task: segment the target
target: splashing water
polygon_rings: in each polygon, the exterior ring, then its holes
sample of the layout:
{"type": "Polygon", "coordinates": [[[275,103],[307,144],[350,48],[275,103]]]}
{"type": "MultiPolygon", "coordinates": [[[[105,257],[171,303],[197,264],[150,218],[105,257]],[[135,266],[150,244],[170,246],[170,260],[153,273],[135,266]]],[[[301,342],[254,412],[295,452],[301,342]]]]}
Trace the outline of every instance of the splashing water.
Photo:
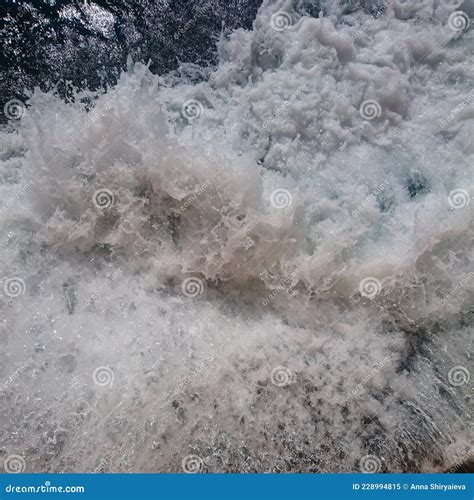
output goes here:
{"type": "Polygon", "coordinates": [[[473,231],[472,224],[474,100],[471,31],[452,17],[466,6],[440,1],[386,3],[373,15],[332,2],[318,18],[281,0],[262,4],[251,31],[238,30],[218,42],[219,64],[200,82],[173,73],[153,75],[145,64],[132,62],[108,92],[77,90],[74,103],[66,103],[53,92],[32,91],[26,106],[10,105],[12,116],[1,135],[2,311],[2,415],[5,421],[0,446],[6,455],[20,457],[28,471],[365,471],[438,471],[458,464],[473,445],[469,411],[472,364],[473,231]],[[95,106],[88,110],[84,104],[92,98],[95,106]]]}

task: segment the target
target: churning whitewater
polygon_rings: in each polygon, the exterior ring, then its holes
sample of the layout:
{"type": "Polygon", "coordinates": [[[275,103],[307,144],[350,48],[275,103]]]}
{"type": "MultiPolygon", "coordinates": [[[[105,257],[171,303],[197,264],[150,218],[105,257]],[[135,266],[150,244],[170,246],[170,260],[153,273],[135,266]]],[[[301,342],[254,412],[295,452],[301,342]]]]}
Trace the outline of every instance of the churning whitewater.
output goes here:
{"type": "Polygon", "coordinates": [[[345,2],[329,1],[312,17],[298,2],[264,0],[250,31],[239,29],[221,37],[218,46],[219,64],[206,68],[186,64],[183,71],[152,75],[147,64],[130,60],[116,85],[104,91],[79,90],[68,103],[53,91],[30,90],[28,102],[10,102],[4,111],[10,122],[0,131],[2,328],[0,453],[7,467],[33,472],[198,472],[254,472],[443,471],[468,459],[472,449],[472,301],[474,293],[472,203],[474,159],[474,52],[470,22],[474,5],[454,0],[399,0],[351,10],[345,2]]]}

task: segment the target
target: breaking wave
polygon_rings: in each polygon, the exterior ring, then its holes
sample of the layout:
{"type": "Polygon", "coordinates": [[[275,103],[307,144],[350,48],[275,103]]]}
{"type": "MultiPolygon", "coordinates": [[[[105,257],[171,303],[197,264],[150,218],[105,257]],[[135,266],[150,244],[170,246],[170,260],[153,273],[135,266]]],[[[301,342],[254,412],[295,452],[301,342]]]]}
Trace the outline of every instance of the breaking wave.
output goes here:
{"type": "Polygon", "coordinates": [[[363,471],[368,461],[380,471],[444,471],[466,459],[472,442],[469,411],[472,362],[473,235],[472,222],[474,108],[472,30],[459,24],[459,12],[469,15],[467,4],[436,0],[393,2],[371,12],[348,9],[343,2],[331,2],[318,18],[283,0],[263,3],[250,32],[240,28],[218,42],[219,63],[213,70],[191,67],[200,80],[175,73],[153,74],[146,64],[130,60],[115,86],[104,91],[77,90],[73,102],[65,102],[55,92],[31,91],[27,102],[8,104],[9,123],[1,133],[2,291],[2,399],[7,423],[0,436],[0,447],[6,454],[24,457],[26,471],[191,471],[363,471]]]}

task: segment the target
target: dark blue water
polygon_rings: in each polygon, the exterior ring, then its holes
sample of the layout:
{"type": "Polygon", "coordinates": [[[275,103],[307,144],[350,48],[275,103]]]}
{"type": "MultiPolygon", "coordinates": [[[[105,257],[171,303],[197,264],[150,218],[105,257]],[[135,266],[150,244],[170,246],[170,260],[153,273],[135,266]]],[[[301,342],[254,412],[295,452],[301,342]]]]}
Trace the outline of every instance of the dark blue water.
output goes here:
{"type": "MultiPolygon", "coordinates": [[[[38,86],[47,91],[54,85],[62,96],[70,95],[70,86],[95,88],[114,84],[118,75],[126,64],[127,56],[131,56],[133,60],[149,62],[151,71],[160,74],[179,68],[180,64],[189,62],[204,66],[216,64],[216,42],[221,34],[226,34],[238,28],[250,29],[262,0],[219,0],[195,1],[171,0],[92,1],[38,0],[29,1],[1,0],[0,5],[0,99],[2,103],[14,98],[24,100],[24,90],[38,86]],[[106,29],[97,28],[106,15],[106,29]]],[[[373,13],[384,8],[382,0],[347,0],[346,13],[359,9],[373,13]]],[[[316,17],[325,6],[318,0],[299,0],[294,3],[299,11],[316,17]]]]}
{"type": "Polygon", "coordinates": [[[214,0],[203,2],[156,0],[109,1],[99,0],[95,2],[52,0],[37,0],[29,2],[2,0],[0,7],[0,100],[5,102],[13,98],[23,98],[25,89],[39,86],[46,91],[54,85],[62,95],[68,95],[68,86],[96,88],[101,85],[110,85],[116,81],[116,77],[125,66],[128,55],[135,60],[150,62],[150,69],[157,74],[177,69],[182,62],[190,62],[206,66],[216,62],[216,42],[221,33],[227,33],[239,27],[250,28],[261,0],[214,0]]]}

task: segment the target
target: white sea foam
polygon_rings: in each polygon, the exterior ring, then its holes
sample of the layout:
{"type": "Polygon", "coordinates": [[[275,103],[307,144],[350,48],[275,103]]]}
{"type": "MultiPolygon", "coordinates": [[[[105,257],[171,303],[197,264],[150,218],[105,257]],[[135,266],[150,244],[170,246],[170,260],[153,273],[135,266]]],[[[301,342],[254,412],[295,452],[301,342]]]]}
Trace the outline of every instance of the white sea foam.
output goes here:
{"type": "Polygon", "coordinates": [[[92,92],[78,92],[75,105],[35,89],[21,120],[2,132],[1,199],[3,283],[12,278],[23,280],[25,293],[0,299],[3,318],[1,377],[11,381],[2,392],[5,424],[0,444],[8,453],[24,456],[27,471],[80,471],[97,469],[139,471],[179,470],[186,456],[197,455],[204,470],[357,471],[364,456],[375,456],[385,471],[451,468],[469,439],[469,383],[453,387],[448,378],[449,369],[460,366],[472,372],[472,302],[474,282],[466,278],[472,269],[472,224],[474,103],[472,99],[473,55],[468,35],[449,26],[449,15],[463,6],[444,1],[391,3],[376,18],[359,11],[347,16],[338,2],[329,2],[327,17],[311,18],[292,10],[290,1],[264,2],[250,32],[240,29],[219,41],[219,65],[206,80],[196,84],[174,75],[152,75],[144,64],[131,62],[115,87],[98,97],[89,113],[80,101],[92,92]],[[462,206],[453,207],[449,195],[455,190],[466,192],[462,206]],[[113,384],[94,384],[98,369],[105,371],[113,384]],[[290,383],[272,384],[272,374],[280,368],[290,383]],[[283,12],[284,23],[274,21],[283,12]]]}

